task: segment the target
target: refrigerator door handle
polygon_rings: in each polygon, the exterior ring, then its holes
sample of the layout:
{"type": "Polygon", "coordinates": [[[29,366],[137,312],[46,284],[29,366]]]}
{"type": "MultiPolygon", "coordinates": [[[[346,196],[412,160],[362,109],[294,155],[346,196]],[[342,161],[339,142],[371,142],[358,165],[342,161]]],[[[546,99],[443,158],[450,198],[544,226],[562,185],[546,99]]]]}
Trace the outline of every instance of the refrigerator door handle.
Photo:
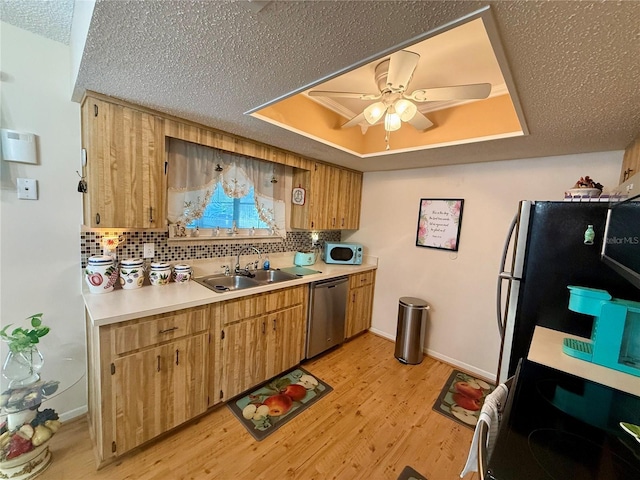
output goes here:
{"type": "Polygon", "coordinates": [[[506,315],[506,304],[505,307],[505,315],[503,315],[502,294],[502,285],[504,280],[508,280],[509,285],[509,289],[513,280],[520,280],[519,278],[515,278],[512,272],[505,272],[506,258],[507,258],[509,246],[514,235],[515,227],[517,223],[518,215],[515,215],[510,225],[503,249],[500,267],[500,272],[498,276],[497,285],[496,303],[497,320],[498,330],[502,339],[504,336],[505,330],[504,319],[506,315]]]}

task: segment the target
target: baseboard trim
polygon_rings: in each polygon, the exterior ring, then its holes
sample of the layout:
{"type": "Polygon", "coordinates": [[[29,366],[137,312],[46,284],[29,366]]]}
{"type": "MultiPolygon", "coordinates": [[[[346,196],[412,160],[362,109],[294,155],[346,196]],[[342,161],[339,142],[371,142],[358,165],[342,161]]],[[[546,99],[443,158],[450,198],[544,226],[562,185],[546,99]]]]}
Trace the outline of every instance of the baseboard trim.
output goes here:
{"type": "MultiPolygon", "coordinates": [[[[485,371],[471,365],[439,353],[430,349],[423,349],[423,352],[428,356],[458,368],[466,372],[471,373],[492,384],[495,382],[496,374],[492,372],[485,371]]],[[[374,328],[370,328],[369,331],[374,334],[389,340],[395,342],[395,336],[392,336],[385,332],[374,328]]]]}
{"type": "Polygon", "coordinates": [[[60,421],[64,422],[67,421],[72,420],[86,414],[88,411],[88,407],[85,405],[74,409],[60,414],[60,421]]]}

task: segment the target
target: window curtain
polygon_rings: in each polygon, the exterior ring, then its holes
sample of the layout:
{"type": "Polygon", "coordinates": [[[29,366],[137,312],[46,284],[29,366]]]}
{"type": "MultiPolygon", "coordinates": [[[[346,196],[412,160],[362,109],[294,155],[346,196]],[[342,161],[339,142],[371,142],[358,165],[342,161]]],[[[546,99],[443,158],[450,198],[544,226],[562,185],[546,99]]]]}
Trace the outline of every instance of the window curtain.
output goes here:
{"type": "Polygon", "coordinates": [[[170,223],[181,223],[186,224],[201,217],[215,190],[220,184],[227,196],[234,198],[245,197],[253,185],[256,208],[261,219],[279,236],[286,238],[286,208],[287,188],[291,189],[291,171],[282,165],[244,156],[205,146],[170,138],[168,149],[168,218],[170,223]]]}

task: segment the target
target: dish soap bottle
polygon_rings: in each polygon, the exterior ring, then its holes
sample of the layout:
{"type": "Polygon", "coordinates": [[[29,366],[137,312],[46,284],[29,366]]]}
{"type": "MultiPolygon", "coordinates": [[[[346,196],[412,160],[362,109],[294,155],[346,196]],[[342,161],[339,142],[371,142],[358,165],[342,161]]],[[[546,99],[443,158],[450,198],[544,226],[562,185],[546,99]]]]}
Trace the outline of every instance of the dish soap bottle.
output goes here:
{"type": "Polygon", "coordinates": [[[270,269],[270,264],[268,256],[266,256],[263,265],[263,270],[267,271],[268,270],[270,269]]]}

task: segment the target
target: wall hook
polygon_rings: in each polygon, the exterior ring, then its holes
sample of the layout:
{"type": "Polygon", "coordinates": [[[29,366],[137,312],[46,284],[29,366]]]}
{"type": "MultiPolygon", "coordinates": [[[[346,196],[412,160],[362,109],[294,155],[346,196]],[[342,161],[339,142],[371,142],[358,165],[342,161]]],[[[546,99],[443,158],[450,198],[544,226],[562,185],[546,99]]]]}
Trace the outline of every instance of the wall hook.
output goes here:
{"type": "Polygon", "coordinates": [[[76,172],[80,178],[80,180],[78,184],[77,191],[81,193],[86,193],[87,191],[87,182],[85,181],[85,177],[83,176],[76,170],[76,172]]]}

